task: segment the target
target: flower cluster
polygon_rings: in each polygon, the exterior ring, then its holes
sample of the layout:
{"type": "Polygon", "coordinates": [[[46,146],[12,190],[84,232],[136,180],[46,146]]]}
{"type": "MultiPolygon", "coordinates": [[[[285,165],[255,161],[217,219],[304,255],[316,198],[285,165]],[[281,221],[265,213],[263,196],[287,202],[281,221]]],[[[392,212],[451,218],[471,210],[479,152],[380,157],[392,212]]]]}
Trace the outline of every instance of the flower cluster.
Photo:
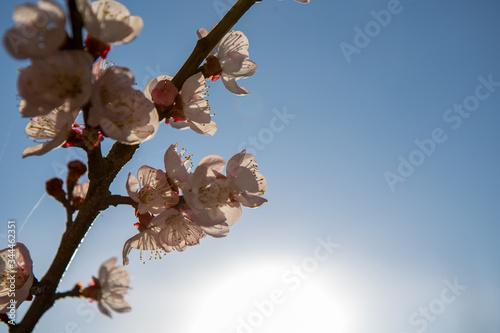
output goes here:
{"type": "Polygon", "coordinates": [[[129,264],[128,255],[133,248],[141,251],[149,251],[157,254],[171,252],[172,250],[183,251],[189,246],[197,245],[204,236],[223,237],[227,235],[230,227],[238,221],[242,212],[241,206],[252,208],[258,207],[268,201],[262,197],[266,189],[267,184],[265,179],[258,171],[254,156],[243,151],[230,159],[227,165],[222,157],[213,155],[203,158],[192,174],[187,164],[191,159],[177,153],[177,145],[171,145],[167,150],[164,157],[165,171],[147,166],[142,166],[137,173],[137,178],[129,173],[126,188],[128,193],[135,203],[138,221],[135,225],[140,233],[126,241],[123,250],[123,264],[129,264]],[[226,176],[222,173],[226,165],[226,176]]]}
{"type": "Polygon", "coordinates": [[[101,60],[95,63],[99,57],[105,58],[112,44],[125,44],[136,38],[143,26],[142,18],[131,15],[125,6],[113,0],[99,0],[92,3],[88,0],[77,0],[76,4],[82,18],[87,35],[83,49],[71,49],[71,42],[65,29],[66,19],[64,12],[58,3],[52,0],[39,0],[38,5],[28,4],[16,7],[13,18],[17,24],[5,33],[3,41],[8,52],[17,59],[30,59],[31,64],[20,71],[17,85],[21,99],[19,110],[22,116],[32,118],[25,131],[28,136],[36,140],[44,140],[40,145],[27,148],[22,156],[42,155],[54,148],[76,146],[87,149],[93,149],[102,139],[102,135],[106,136],[125,144],[136,144],[152,138],[158,128],[158,115],[152,102],[140,91],[133,88],[134,77],[128,68],[113,66],[103,70],[101,60]],[[84,126],[80,130],[74,121],[83,110],[84,126]]]}
{"type": "MultiPolygon", "coordinates": [[[[218,127],[211,118],[210,108],[206,99],[207,91],[206,79],[217,81],[220,77],[227,90],[238,95],[249,94],[248,90],[237,85],[236,81],[254,75],[258,66],[249,59],[248,40],[242,32],[230,30],[210,53],[200,71],[185,81],[180,92],[173,84],[170,77],[164,75],[151,80],[142,93],[134,88],[134,76],[128,68],[116,66],[105,66],[103,61],[111,49],[111,44],[125,44],[136,38],[143,26],[142,18],[131,15],[125,6],[113,0],[99,0],[92,3],[88,0],[75,1],[87,33],[84,50],[68,49],[70,41],[65,29],[66,18],[61,7],[54,0],[39,0],[38,6],[29,4],[17,7],[13,18],[18,24],[4,34],[4,43],[9,53],[17,59],[31,59],[31,64],[21,70],[18,80],[18,91],[22,99],[18,108],[22,116],[32,118],[25,131],[28,136],[36,140],[42,140],[41,144],[25,149],[23,157],[44,154],[56,148],[75,146],[89,150],[94,149],[105,136],[125,144],[138,144],[152,138],[158,130],[159,114],[175,129],[190,129],[201,135],[214,135],[218,127]],[[78,126],[75,122],[83,110],[84,124],[78,126]],[[40,26],[40,21],[46,21],[46,25],[40,26]]],[[[209,33],[201,28],[198,32],[199,38],[204,38],[209,33]]]]}
{"type": "MultiPolygon", "coordinates": [[[[152,138],[157,132],[162,119],[174,129],[190,129],[198,134],[213,136],[217,130],[207,99],[207,80],[214,82],[220,78],[227,90],[236,95],[249,95],[248,89],[238,86],[237,81],[256,74],[257,66],[249,57],[247,37],[240,31],[229,31],[211,51],[202,64],[182,85],[174,85],[171,77],[163,75],[151,80],[143,91],[135,89],[135,77],[128,68],[106,64],[105,60],[113,45],[129,43],[139,35],[143,26],[142,18],[132,15],[123,4],[112,0],[76,0],[68,2],[72,20],[68,19],[57,0],[38,0],[38,4],[26,4],[15,8],[13,18],[16,24],[3,35],[3,43],[8,53],[16,59],[28,59],[30,64],[20,70],[17,85],[20,98],[19,111],[22,117],[31,118],[24,132],[39,143],[25,149],[21,157],[42,155],[59,147],[79,147],[101,158],[99,146],[104,137],[129,145],[136,145],[152,138]],[[82,28],[87,31],[84,40],[79,32],[82,28]],[[71,35],[65,30],[72,25],[71,35]]],[[[242,206],[255,209],[268,201],[262,197],[268,184],[259,172],[255,157],[244,150],[226,161],[222,157],[213,155],[203,158],[193,172],[191,157],[178,152],[176,143],[168,148],[164,157],[164,170],[145,165],[139,168],[136,176],[129,174],[126,184],[127,204],[132,199],[137,219],[137,234],[125,242],[122,252],[123,265],[128,264],[131,250],[147,251],[156,255],[173,251],[184,251],[187,247],[197,245],[204,236],[225,237],[242,215],[242,206]]],[[[33,275],[31,256],[26,247],[20,243],[0,252],[0,320],[24,301],[44,292],[33,275]]],[[[124,298],[130,288],[130,279],[126,269],[117,266],[114,257],[103,264],[96,279],[84,290],[78,283],[72,292],[60,293],[58,297],[81,296],[97,301],[100,312],[111,318],[111,310],[121,313],[132,310],[124,298]]],[[[94,200],[85,200],[88,194],[105,193],[99,183],[79,182],[88,169],[83,162],[73,161],[68,164],[67,180],[53,178],[45,183],[47,193],[63,204],[67,213],[67,231],[71,231],[75,211],[91,209],[100,210],[100,205],[91,207],[94,200]]],[[[202,28],[197,33],[200,39],[207,37],[209,32],[202,28]]],[[[294,0],[308,4],[310,0],[294,0]]],[[[113,165],[111,158],[105,165],[113,165]]]]}

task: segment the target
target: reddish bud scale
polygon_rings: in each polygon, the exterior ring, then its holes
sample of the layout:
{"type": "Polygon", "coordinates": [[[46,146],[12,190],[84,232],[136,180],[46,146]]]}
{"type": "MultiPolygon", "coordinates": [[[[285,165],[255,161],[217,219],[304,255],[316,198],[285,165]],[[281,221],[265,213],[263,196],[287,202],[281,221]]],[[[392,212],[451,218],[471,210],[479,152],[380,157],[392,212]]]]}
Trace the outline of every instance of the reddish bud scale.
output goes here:
{"type": "Polygon", "coordinates": [[[112,47],[111,45],[104,42],[99,39],[94,37],[90,35],[87,35],[84,41],[86,46],[86,50],[94,57],[94,60],[96,60],[100,57],[102,57],[102,59],[106,59],[107,55],[110,51],[112,47]]]}
{"type": "Polygon", "coordinates": [[[90,283],[88,287],[81,291],[81,295],[84,297],[89,298],[93,300],[99,301],[102,297],[102,289],[100,285],[100,283],[98,279],[94,277],[92,277],[93,281],[94,282],[90,283]]]}
{"type": "Polygon", "coordinates": [[[147,212],[149,213],[141,214],[136,213],[137,218],[138,216],[139,222],[138,222],[134,224],[140,233],[148,229],[147,228],[150,222],[154,217],[151,213],[147,212]]]}
{"type": "Polygon", "coordinates": [[[97,129],[93,128],[84,128],[82,132],[82,148],[86,148],[88,150],[94,150],[99,144],[101,142],[105,139],[101,132],[97,129]]]}
{"type": "Polygon", "coordinates": [[[80,210],[81,206],[83,205],[84,199],[79,197],[72,197],[71,204],[72,207],[76,210],[80,210]]]}
{"type": "Polygon", "coordinates": [[[76,128],[74,124],[72,129],[68,131],[67,135],[66,140],[62,147],[64,148],[73,147],[81,147],[82,141],[82,132],[76,128]]]}
{"type": "Polygon", "coordinates": [[[181,95],[179,94],[176,98],[175,104],[173,106],[168,113],[166,119],[166,124],[168,124],[168,122],[169,118],[173,118],[173,122],[179,122],[186,121],[186,117],[183,110],[183,104],[181,95]]]}
{"type": "Polygon", "coordinates": [[[214,81],[217,80],[220,76],[222,72],[222,68],[219,60],[216,56],[210,55],[206,58],[206,62],[203,66],[203,75],[207,78],[211,78],[213,82],[214,81]]]}

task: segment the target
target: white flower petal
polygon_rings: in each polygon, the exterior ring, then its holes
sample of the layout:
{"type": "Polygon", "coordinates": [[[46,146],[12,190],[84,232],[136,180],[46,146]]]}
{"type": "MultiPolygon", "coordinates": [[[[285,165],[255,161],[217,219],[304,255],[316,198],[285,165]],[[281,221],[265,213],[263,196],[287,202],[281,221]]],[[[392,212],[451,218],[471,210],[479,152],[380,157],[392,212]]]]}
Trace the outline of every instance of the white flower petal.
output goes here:
{"type": "Polygon", "coordinates": [[[182,161],[176,150],[177,148],[177,144],[170,146],[167,150],[164,156],[164,163],[166,174],[168,178],[181,183],[186,182],[188,178],[188,173],[185,165],[182,161]]]}
{"type": "Polygon", "coordinates": [[[226,75],[223,73],[221,77],[223,83],[226,88],[227,89],[232,93],[238,95],[244,95],[249,94],[249,92],[246,88],[240,87],[238,86],[234,77],[226,75]]]}
{"type": "Polygon", "coordinates": [[[64,107],[52,110],[49,114],[43,116],[39,116],[32,119],[25,129],[25,133],[34,139],[49,140],[36,146],[26,148],[22,155],[23,158],[29,156],[38,155],[43,155],[49,151],[57,148],[64,144],[66,140],[68,131],[71,129],[74,122],[79,113],[79,110],[68,112],[64,111],[64,107]]]}
{"type": "Polygon", "coordinates": [[[213,237],[218,238],[226,237],[230,231],[229,227],[227,223],[223,223],[219,224],[206,227],[202,227],[203,231],[208,235],[213,237]]]}
{"type": "Polygon", "coordinates": [[[185,103],[189,103],[190,100],[197,97],[203,97],[199,95],[206,89],[206,83],[203,75],[200,71],[199,73],[195,74],[187,79],[184,83],[181,91],[182,101],[185,103]]]}
{"type": "Polygon", "coordinates": [[[124,5],[116,1],[108,0],[104,0],[96,1],[91,3],[87,0],[78,0],[77,3],[79,10],[82,14],[85,27],[90,35],[97,38],[106,43],[121,44],[128,43],[137,37],[143,26],[143,22],[141,18],[137,16],[130,16],[130,13],[124,5]]]}
{"type": "Polygon", "coordinates": [[[257,65],[252,61],[246,58],[240,61],[240,59],[230,60],[226,61],[222,67],[223,73],[226,75],[231,76],[237,79],[243,78],[247,78],[251,76],[255,73],[257,69],[257,65]]]}
{"type": "Polygon", "coordinates": [[[246,36],[242,32],[233,30],[226,34],[223,38],[219,43],[217,56],[221,62],[227,60],[228,53],[233,52],[237,52],[247,56],[249,56],[248,50],[249,42],[246,36]]]}
{"type": "Polygon", "coordinates": [[[47,141],[39,145],[29,147],[24,150],[22,154],[22,158],[24,158],[30,156],[40,156],[54,149],[58,148],[63,145],[66,140],[66,133],[62,132],[59,132],[53,139],[49,141],[47,141]]]}
{"type": "Polygon", "coordinates": [[[213,121],[209,121],[211,122],[207,124],[205,123],[199,123],[189,120],[188,121],[189,127],[194,131],[199,134],[212,136],[216,133],[217,129],[217,124],[213,121]]]}
{"type": "Polygon", "coordinates": [[[109,317],[109,318],[113,318],[112,317],[110,310],[105,306],[103,301],[102,300],[97,302],[99,311],[103,314],[109,317]]]}
{"type": "Polygon", "coordinates": [[[158,250],[167,252],[171,252],[172,249],[164,246],[159,242],[158,237],[158,231],[155,229],[148,229],[132,237],[125,242],[124,247],[122,253],[124,266],[129,263],[128,255],[132,249],[136,249],[140,250],[141,256],[143,251],[153,252],[158,250]]]}
{"type": "Polygon", "coordinates": [[[169,120],[169,124],[172,128],[180,130],[184,130],[190,128],[189,123],[188,125],[187,121],[174,121],[174,119],[170,118],[169,120]]]}
{"type": "Polygon", "coordinates": [[[103,301],[103,302],[108,306],[114,311],[118,313],[122,313],[131,311],[131,307],[130,306],[125,300],[123,297],[105,297],[103,301]]]}

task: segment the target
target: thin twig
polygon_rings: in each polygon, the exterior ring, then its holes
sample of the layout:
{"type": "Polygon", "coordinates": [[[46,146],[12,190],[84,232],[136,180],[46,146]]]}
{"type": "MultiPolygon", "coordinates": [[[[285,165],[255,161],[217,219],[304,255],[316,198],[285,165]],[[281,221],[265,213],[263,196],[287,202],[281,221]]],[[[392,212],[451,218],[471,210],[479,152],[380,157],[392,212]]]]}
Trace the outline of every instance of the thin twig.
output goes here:
{"type": "Polygon", "coordinates": [[[76,284],[73,289],[69,291],[61,293],[56,293],[55,296],[55,300],[66,297],[80,297],[81,295],[81,286],[80,284],[76,284]]]}

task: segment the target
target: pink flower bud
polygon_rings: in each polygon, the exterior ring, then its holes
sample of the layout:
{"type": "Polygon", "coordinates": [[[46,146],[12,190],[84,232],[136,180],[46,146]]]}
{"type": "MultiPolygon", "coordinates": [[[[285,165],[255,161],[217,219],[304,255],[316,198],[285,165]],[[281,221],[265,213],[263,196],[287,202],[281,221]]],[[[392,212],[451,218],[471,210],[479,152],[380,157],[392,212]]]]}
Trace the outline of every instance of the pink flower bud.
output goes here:
{"type": "Polygon", "coordinates": [[[173,104],[178,94],[178,90],[172,82],[168,80],[162,80],[157,83],[155,87],[151,93],[152,99],[154,103],[162,106],[169,107],[173,104]]]}

